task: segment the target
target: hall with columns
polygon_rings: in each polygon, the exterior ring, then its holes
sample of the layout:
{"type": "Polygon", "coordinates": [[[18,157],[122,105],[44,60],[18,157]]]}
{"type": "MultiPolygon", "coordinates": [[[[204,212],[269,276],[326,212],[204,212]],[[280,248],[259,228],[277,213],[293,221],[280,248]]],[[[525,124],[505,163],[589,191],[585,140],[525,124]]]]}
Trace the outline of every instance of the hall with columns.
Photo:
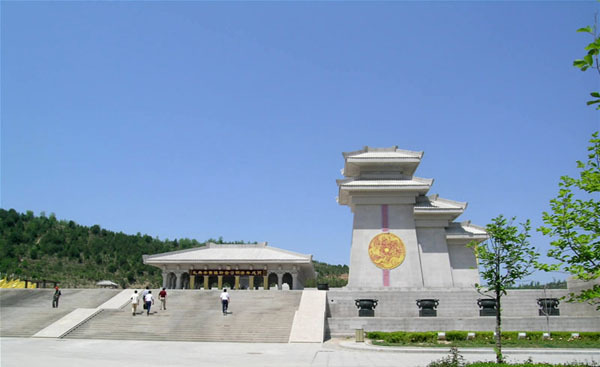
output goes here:
{"type": "Polygon", "coordinates": [[[208,290],[212,289],[281,290],[296,290],[303,289],[305,281],[316,277],[312,261],[312,256],[293,252],[269,246],[264,242],[256,244],[218,244],[210,243],[206,246],[183,250],[151,255],[144,255],[144,263],[160,268],[162,272],[162,287],[169,289],[208,290]]]}

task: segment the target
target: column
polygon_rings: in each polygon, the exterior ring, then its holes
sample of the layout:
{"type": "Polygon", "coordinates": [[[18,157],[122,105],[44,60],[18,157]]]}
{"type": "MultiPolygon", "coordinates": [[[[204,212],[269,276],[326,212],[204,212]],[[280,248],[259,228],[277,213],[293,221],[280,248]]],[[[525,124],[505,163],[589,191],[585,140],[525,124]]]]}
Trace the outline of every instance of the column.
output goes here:
{"type": "Polygon", "coordinates": [[[179,271],[175,273],[176,277],[176,284],[175,289],[181,289],[182,285],[182,272],[179,271]]]}
{"type": "Polygon", "coordinates": [[[222,275],[218,275],[218,289],[222,289],[223,287],[222,288],[223,282],[223,277],[222,275]]]}
{"type": "Polygon", "coordinates": [[[194,289],[195,281],[195,275],[191,275],[190,273],[189,282],[189,289],[194,289]]]}
{"type": "Polygon", "coordinates": [[[292,287],[289,289],[294,289],[294,290],[298,289],[302,289],[301,288],[298,283],[298,274],[297,272],[293,272],[291,273],[292,277],[292,287]]]}
{"type": "Polygon", "coordinates": [[[268,290],[269,288],[268,278],[268,274],[262,277],[264,278],[263,281],[263,288],[264,290],[268,290]]]}
{"type": "Polygon", "coordinates": [[[254,289],[254,277],[255,276],[251,275],[249,277],[249,289],[252,290],[254,289]]]}
{"type": "Polygon", "coordinates": [[[208,290],[209,288],[209,277],[205,275],[204,276],[204,290],[208,290]]]}
{"type": "Polygon", "coordinates": [[[164,271],[162,273],[162,280],[163,278],[162,286],[163,288],[167,288],[168,284],[167,282],[168,276],[168,272],[164,271]]]}
{"type": "Polygon", "coordinates": [[[237,275],[235,277],[235,282],[234,289],[239,290],[240,286],[240,277],[241,276],[237,275]]]}
{"type": "Polygon", "coordinates": [[[278,290],[282,290],[282,274],[276,273],[278,279],[277,280],[277,284],[278,290]]]}

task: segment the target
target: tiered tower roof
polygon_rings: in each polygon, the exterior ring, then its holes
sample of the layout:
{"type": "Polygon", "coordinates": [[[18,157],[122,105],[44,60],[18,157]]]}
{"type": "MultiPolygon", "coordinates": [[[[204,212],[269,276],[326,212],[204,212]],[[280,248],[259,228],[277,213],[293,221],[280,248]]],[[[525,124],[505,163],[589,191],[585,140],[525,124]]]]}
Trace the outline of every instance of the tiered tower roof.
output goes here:
{"type": "Polygon", "coordinates": [[[395,172],[402,175],[412,177],[422,158],[424,152],[420,152],[398,149],[397,146],[386,148],[376,148],[367,146],[362,149],[357,151],[342,153],[345,160],[345,165],[342,174],[346,177],[357,177],[366,172],[395,172]]]}
{"type": "Polygon", "coordinates": [[[337,180],[339,190],[338,203],[353,208],[356,203],[363,203],[386,204],[376,200],[389,200],[393,197],[398,197],[399,202],[414,202],[414,214],[415,220],[443,223],[448,223],[447,231],[448,239],[456,241],[473,240],[482,240],[486,235],[485,229],[466,222],[458,223],[452,222],[465,211],[468,203],[441,198],[437,195],[426,196],[435,180],[415,177],[414,174],[423,156],[423,152],[398,149],[398,147],[376,148],[367,146],[360,150],[342,153],[345,160],[345,164],[342,173],[346,178],[337,180]]]}
{"type": "Polygon", "coordinates": [[[424,153],[398,149],[397,146],[388,148],[375,148],[367,146],[361,150],[350,152],[342,153],[345,159],[345,165],[342,173],[346,178],[337,181],[339,188],[338,202],[343,205],[352,205],[351,200],[352,195],[377,195],[378,192],[387,195],[397,193],[403,195],[423,195],[427,193],[433,183],[433,179],[412,177],[424,153]]]}
{"type": "Polygon", "coordinates": [[[442,198],[441,198],[437,194],[428,196],[421,195],[417,197],[414,209],[415,217],[440,216],[447,216],[449,220],[454,220],[464,212],[467,206],[467,202],[460,202],[442,198]]]}

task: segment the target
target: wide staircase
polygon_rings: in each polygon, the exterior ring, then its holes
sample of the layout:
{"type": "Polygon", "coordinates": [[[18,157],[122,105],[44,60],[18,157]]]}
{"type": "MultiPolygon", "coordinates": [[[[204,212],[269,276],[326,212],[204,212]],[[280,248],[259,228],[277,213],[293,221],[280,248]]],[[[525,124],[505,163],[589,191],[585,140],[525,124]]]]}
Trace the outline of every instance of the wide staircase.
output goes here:
{"type": "Polygon", "coordinates": [[[7,337],[30,337],[42,329],[55,322],[77,308],[95,308],[116,295],[120,291],[107,289],[63,289],[58,308],[52,308],[52,300],[55,289],[1,289],[0,294],[0,335],[7,337]]]}
{"type": "Polygon", "coordinates": [[[126,305],[119,310],[103,310],[62,337],[67,338],[135,340],[204,341],[251,342],[275,342],[288,343],[295,312],[299,307],[302,291],[230,291],[231,301],[228,315],[222,314],[218,291],[168,290],[167,310],[160,310],[160,302],[156,301],[148,317],[139,304],[137,316],[132,316],[130,304],[126,305]]]}

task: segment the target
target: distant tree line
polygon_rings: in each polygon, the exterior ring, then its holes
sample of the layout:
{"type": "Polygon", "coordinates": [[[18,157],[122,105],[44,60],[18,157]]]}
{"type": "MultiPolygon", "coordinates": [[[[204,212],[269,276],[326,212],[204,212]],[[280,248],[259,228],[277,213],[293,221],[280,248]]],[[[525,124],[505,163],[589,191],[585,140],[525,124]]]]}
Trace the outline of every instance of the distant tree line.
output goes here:
{"type": "MultiPolygon", "coordinates": [[[[58,220],[54,214],[46,215],[43,211],[38,217],[31,211],[20,213],[13,209],[8,210],[0,209],[0,272],[3,276],[34,280],[54,280],[66,287],[80,287],[93,286],[97,281],[107,279],[117,282],[123,287],[149,284],[158,285],[162,282],[159,268],[142,264],[142,254],[154,254],[203,246],[210,242],[221,244],[225,242],[222,237],[201,242],[194,239],[184,238],[172,240],[163,240],[139,233],[130,235],[105,229],[99,225],[87,226],[80,225],[71,220],[58,220]]],[[[243,240],[228,243],[245,243],[243,240]]]]}
{"type": "Polygon", "coordinates": [[[543,284],[538,281],[531,281],[528,283],[524,283],[513,286],[507,288],[509,289],[567,289],[567,284],[566,280],[558,280],[554,279],[553,281],[543,284]]]}
{"type": "Polygon", "coordinates": [[[317,274],[317,278],[309,280],[305,283],[305,287],[316,287],[320,283],[327,283],[331,287],[343,287],[347,285],[348,279],[349,269],[348,265],[332,265],[322,262],[317,261],[313,261],[314,266],[317,274]]]}

